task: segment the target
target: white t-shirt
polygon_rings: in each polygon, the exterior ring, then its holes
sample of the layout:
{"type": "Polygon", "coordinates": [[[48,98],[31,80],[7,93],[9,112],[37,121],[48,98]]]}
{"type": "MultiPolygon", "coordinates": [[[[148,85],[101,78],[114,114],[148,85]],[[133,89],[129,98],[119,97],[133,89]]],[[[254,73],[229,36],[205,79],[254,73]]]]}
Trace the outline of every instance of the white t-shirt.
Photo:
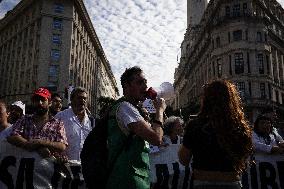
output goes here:
{"type": "MultiPolygon", "coordinates": [[[[144,119],[136,107],[131,104],[132,103],[127,102],[123,101],[125,102],[121,102],[116,113],[116,117],[119,125],[121,125],[122,132],[127,135],[129,134],[129,130],[128,126],[130,123],[134,123],[139,121],[144,120],[144,119]],[[124,128],[126,129],[123,129],[124,128]]],[[[145,141],[145,145],[149,150],[149,144],[148,142],[144,140],[145,141]]]]}
{"type": "Polygon", "coordinates": [[[132,103],[126,102],[121,102],[121,104],[119,106],[116,114],[118,122],[122,125],[128,129],[128,124],[140,121],[144,119],[136,107],[131,104],[132,103]]]}
{"type": "Polygon", "coordinates": [[[56,114],[55,117],[56,118],[60,120],[64,123],[68,145],[66,149],[66,154],[69,160],[76,160],[80,161],[80,154],[83,147],[84,142],[89,133],[92,129],[91,124],[91,122],[86,112],[85,114],[84,119],[81,124],[79,120],[77,117],[74,113],[72,109],[73,108],[69,108],[56,114]]]}

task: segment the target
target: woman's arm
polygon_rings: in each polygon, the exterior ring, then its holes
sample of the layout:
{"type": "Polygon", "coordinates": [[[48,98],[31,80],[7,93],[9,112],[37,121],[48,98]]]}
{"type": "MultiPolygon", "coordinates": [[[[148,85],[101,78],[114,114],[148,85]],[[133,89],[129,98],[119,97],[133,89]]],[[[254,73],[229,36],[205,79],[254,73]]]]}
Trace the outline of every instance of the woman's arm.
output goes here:
{"type": "Polygon", "coordinates": [[[185,166],[189,165],[190,161],[192,157],[192,154],[190,150],[183,145],[181,145],[181,146],[178,153],[180,163],[185,166]]]}

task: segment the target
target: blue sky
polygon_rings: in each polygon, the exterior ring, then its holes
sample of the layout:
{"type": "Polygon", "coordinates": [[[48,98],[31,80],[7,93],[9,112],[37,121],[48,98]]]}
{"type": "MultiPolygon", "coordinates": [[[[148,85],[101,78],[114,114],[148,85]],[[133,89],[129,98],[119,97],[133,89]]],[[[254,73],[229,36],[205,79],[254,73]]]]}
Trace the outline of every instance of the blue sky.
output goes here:
{"type": "MultiPolygon", "coordinates": [[[[110,63],[120,89],[121,89],[119,79],[120,75],[124,72],[125,68],[138,65],[143,69],[147,77],[149,86],[158,87],[161,83],[166,82],[174,83],[174,71],[177,66],[177,56],[180,51],[180,45],[183,39],[184,34],[186,30],[186,0],[121,0],[117,1],[109,0],[84,0],[87,9],[97,34],[102,45],[107,58],[110,63]]],[[[0,18],[2,18],[8,10],[12,9],[20,0],[3,0],[0,4],[0,18]]],[[[284,0],[279,1],[284,6],[284,0]]]]}

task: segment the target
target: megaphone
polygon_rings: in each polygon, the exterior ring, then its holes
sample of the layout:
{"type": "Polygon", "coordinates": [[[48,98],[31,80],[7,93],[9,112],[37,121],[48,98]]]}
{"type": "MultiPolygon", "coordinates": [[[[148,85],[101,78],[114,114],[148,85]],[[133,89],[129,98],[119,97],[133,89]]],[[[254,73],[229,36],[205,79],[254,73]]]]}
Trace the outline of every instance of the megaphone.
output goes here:
{"type": "Polygon", "coordinates": [[[174,95],[174,88],[172,84],[168,82],[165,82],[160,85],[160,86],[156,88],[150,87],[147,92],[146,98],[147,98],[143,103],[143,107],[146,108],[149,113],[155,113],[156,111],[153,104],[152,100],[156,99],[157,97],[159,98],[163,98],[166,100],[167,100],[171,99],[174,95]]]}
{"type": "Polygon", "coordinates": [[[174,88],[172,84],[168,82],[163,82],[160,86],[156,88],[150,87],[147,92],[147,98],[153,100],[157,98],[157,97],[160,98],[165,98],[163,99],[167,100],[171,99],[174,95],[174,88]]]}

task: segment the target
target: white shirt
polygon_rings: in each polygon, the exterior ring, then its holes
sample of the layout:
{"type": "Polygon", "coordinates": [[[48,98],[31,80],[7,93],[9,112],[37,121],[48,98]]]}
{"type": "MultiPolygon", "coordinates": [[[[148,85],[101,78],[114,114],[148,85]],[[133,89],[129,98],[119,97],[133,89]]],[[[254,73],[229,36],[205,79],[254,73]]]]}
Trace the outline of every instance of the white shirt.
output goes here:
{"type": "Polygon", "coordinates": [[[274,134],[269,134],[271,140],[269,144],[266,144],[265,140],[264,138],[259,136],[254,132],[253,133],[253,137],[252,139],[253,143],[256,153],[271,153],[271,150],[273,146],[277,146],[277,143],[280,142],[284,142],[281,136],[277,133],[276,132],[274,137],[274,134]]]}
{"type": "Polygon", "coordinates": [[[12,128],[10,124],[9,123],[9,127],[6,128],[0,132],[0,141],[5,140],[10,134],[12,130],[12,128]]]}
{"type": "Polygon", "coordinates": [[[128,124],[140,121],[140,120],[144,120],[144,119],[140,114],[137,108],[130,103],[123,101],[125,102],[121,102],[121,104],[119,106],[116,114],[118,122],[128,129],[128,124]]]}
{"type": "Polygon", "coordinates": [[[80,154],[83,147],[84,142],[87,136],[92,129],[91,124],[91,122],[86,112],[83,120],[81,124],[79,120],[77,117],[74,113],[72,109],[73,108],[69,108],[56,114],[55,118],[57,118],[63,122],[65,128],[68,145],[66,149],[66,154],[69,160],[76,160],[80,161],[80,154]]]}

